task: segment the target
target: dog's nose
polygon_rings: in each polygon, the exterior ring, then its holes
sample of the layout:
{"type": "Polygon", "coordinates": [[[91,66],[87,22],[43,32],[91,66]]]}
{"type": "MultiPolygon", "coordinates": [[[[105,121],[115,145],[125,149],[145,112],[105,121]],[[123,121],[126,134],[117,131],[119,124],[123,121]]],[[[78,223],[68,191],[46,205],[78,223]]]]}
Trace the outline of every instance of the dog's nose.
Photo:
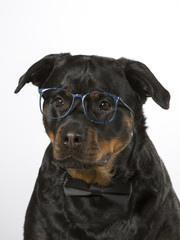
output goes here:
{"type": "Polygon", "coordinates": [[[82,143],[82,139],[80,135],[75,132],[69,132],[64,136],[63,137],[63,144],[70,148],[76,148],[82,143]]]}

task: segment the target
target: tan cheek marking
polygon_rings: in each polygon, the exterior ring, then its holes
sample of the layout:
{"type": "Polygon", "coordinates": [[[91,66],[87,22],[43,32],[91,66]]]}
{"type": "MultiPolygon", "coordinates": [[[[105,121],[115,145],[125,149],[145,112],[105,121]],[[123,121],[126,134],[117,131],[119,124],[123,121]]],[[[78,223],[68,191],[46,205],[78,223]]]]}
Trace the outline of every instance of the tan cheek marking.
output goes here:
{"type": "Polygon", "coordinates": [[[52,143],[54,143],[54,136],[52,132],[50,131],[47,132],[47,133],[52,143]]]}
{"type": "MultiPolygon", "coordinates": [[[[46,119],[45,116],[43,116],[44,127],[45,127],[47,135],[48,135],[52,143],[54,143],[54,135],[48,128],[46,123],[46,119]]],[[[45,110],[43,110],[44,115],[45,113],[45,110]]]]}
{"type": "MultiPolygon", "coordinates": [[[[43,117],[44,127],[45,127],[47,135],[48,135],[52,143],[54,143],[54,135],[48,128],[46,123],[46,119],[44,115],[43,117]]],[[[43,112],[44,112],[44,111],[43,110],[43,112]]]]}
{"type": "Polygon", "coordinates": [[[98,163],[101,158],[105,155],[111,153],[116,153],[118,149],[122,149],[124,142],[118,137],[114,138],[111,140],[110,141],[104,140],[99,141],[98,138],[97,132],[95,130],[91,129],[89,129],[88,134],[88,138],[90,142],[94,142],[97,143],[98,149],[100,150],[98,150],[96,159],[93,160],[95,161],[93,162],[98,163]]]}
{"type": "Polygon", "coordinates": [[[117,138],[114,138],[110,141],[104,140],[100,142],[100,152],[97,156],[97,160],[95,161],[99,162],[100,159],[105,155],[109,153],[113,154],[117,154],[115,153],[122,151],[125,145],[125,144],[120,138],[116,137],[117,138]]]}
{"type": "MultiPolygon", "coordinates": [[[[46,116],[47,105],[44,105],[43,108],[43,112],[46,116]]],[[[43,117],[45,117],[44,115],[43,117]]]]}
{"type": "Polygon", "coordinates": [[[131,117],[130,117],[126,115],[124,116],[124,120],[127,126],[127,129],[132,129],[133,126],[131,117]]]}
{"type": "Polygon", "coordinates": [[[61,129],[60,127],[57,131],[56,135],[55,136],[54,140],[53,144],[54,142],[53,147],[53,155],[55,158],[55,159],[59,160],[58,159],[61,154],[61,147],[60,149],[61,143],[61,136],[60,138],[61,134],[60,136],[61,129]]]}

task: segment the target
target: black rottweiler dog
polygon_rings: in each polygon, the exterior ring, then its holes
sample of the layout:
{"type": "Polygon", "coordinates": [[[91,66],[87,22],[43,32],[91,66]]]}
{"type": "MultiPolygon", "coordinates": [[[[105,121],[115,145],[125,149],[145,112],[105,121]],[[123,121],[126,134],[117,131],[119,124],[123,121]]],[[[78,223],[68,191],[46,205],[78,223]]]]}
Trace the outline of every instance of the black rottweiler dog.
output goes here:
{"type": "Polygon", "coordinates": [[[50,145],[47,147],[31,199],[27,210],[24,229],[24,240],[141,240],[180,240],[180,205],[173,188],[166,169],[156,151],[146,132],[145,120],[142,110],[142,106],[148,97],[152,97],[154,101],[164,109],[169,109],[170,95],[157,80],[150,70],[142,63],[121,58],[117,60],[105,57],[62,54],[54,54],[45,57],[36,63],[21,77],[15,93],[18,93],[25,84],[31,82],[39,88],[40,98],[40,109],[43,115],[43,120],[46,131],[51,141],[50,145]]]}

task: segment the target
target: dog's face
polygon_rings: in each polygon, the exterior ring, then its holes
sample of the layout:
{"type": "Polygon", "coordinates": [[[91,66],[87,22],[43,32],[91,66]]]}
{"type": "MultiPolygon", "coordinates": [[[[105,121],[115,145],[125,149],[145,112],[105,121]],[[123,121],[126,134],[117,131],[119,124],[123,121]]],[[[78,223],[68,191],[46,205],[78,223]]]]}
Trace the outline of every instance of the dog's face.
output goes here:
{"type": "Polygon", "coordinates": [[[48,89],[41,94],[43,117],[44,124],[46,131],[52,142],[54,159],[59,162],[60,166],[68,170],[72,176],[82,179],[87,182],[96,182],[101,185],[105,185],[109,184],[114,168],[115,162],[120,154],[130,143],[136,130],[136,112],[146,100],[147,96],[151,96],[160,105],[164,108],[168,108],[169,94],[160,84],[155,78],[147,67],[140,63],[124,59],[116,60],[107,58],[92,56],[72,56],[68,54],[62,55],[50,55],[33,65],[21,79],[16,92],[18,92],[27,82],[31,81],[41,89],[48,89]],[[123,102],[114,99],[103,93],[109,93],[121,98],[123,102]],[[89,111],[94,121],[90,121],[85,113],[89,111]],[[48,116],[53,113],[56,118],[49,118],[48,116]],[[73,98],[72,94],[78,94],[79,97],[73,98]],[[97,119],[104,119],[100,124],[97,119]],[[65,116],[63,111],[68,112],[65,116]],[[86,98],[82,96],[89,94],[86,98]],[[64,117],[57,118],[59,115],[64,117]]]}
{"type": "MultiPolygon", "coordinates": [[[[133,122],[133,117],[131,112],[119,102],[118,105],[116,114],[114,118],[111,122],[103,124],[95,123],[91,122],[84,114],[81,99],[77,98],[70,113],[65,117],[61,119],[49,119],[44,116],[44,124],[47,132],[53,143],[54,156],[61,164],[65,168],[87,169],[108,164],[113,161],[114,157],[125,148],[132,138],[133,122]]],[[[124,78],[123,73],[119,72],[113,71],[114,62],[108,59],[101,60],[82,57],[74,57],[76,58],[71,58],[62,66],[57,68],[49,79],[42,86],[42,88],[56,87],[58,88],[67,89],[71,92],[77,94],[84,94],[92,92],[97,92],[89,96],[89,104],[93,109],[93,113],[97,115],[110,115],[114,107],[110,99],[105,96],[98,96],[98,92],[107,92],[120,96],[122,99],[133,107],[136,98],[128,83],[124,78]]],[[[49,99],[45,100],[44,105],[44,111],[50,112],[53,104],[53,111],[59,111],[67,104],[68,106],[68,96],[59,96],[57,91],[54,96],[50,94],[49,98],[54,99],[49,101],[49,99]]]]}

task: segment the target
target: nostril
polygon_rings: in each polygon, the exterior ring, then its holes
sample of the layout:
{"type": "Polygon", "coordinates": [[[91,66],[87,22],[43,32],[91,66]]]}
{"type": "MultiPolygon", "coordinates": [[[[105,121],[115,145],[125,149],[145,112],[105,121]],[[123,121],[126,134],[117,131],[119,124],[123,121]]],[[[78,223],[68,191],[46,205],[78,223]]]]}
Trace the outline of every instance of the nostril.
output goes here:
{"type": "Polygon", "coordinates": [[[71,148],[74,148],[80,145],[82,141],[81,136],[75,133],[71,132],[68,133],[64,136],[63,141],[64,145],[66,145],[71,148]]]}
{"type": "Polygon", "coordinates": [[[65,138],[64,136],[64,144],[68,144],[69,140],[70,139],[66,136],[65,138]]]}
{"type": "Polygon", "coordinates": [[[81,139],[80,136],[76,136],[74,139],[74,143],[78,143],[77,144],[81,143],[81,139]]]}

